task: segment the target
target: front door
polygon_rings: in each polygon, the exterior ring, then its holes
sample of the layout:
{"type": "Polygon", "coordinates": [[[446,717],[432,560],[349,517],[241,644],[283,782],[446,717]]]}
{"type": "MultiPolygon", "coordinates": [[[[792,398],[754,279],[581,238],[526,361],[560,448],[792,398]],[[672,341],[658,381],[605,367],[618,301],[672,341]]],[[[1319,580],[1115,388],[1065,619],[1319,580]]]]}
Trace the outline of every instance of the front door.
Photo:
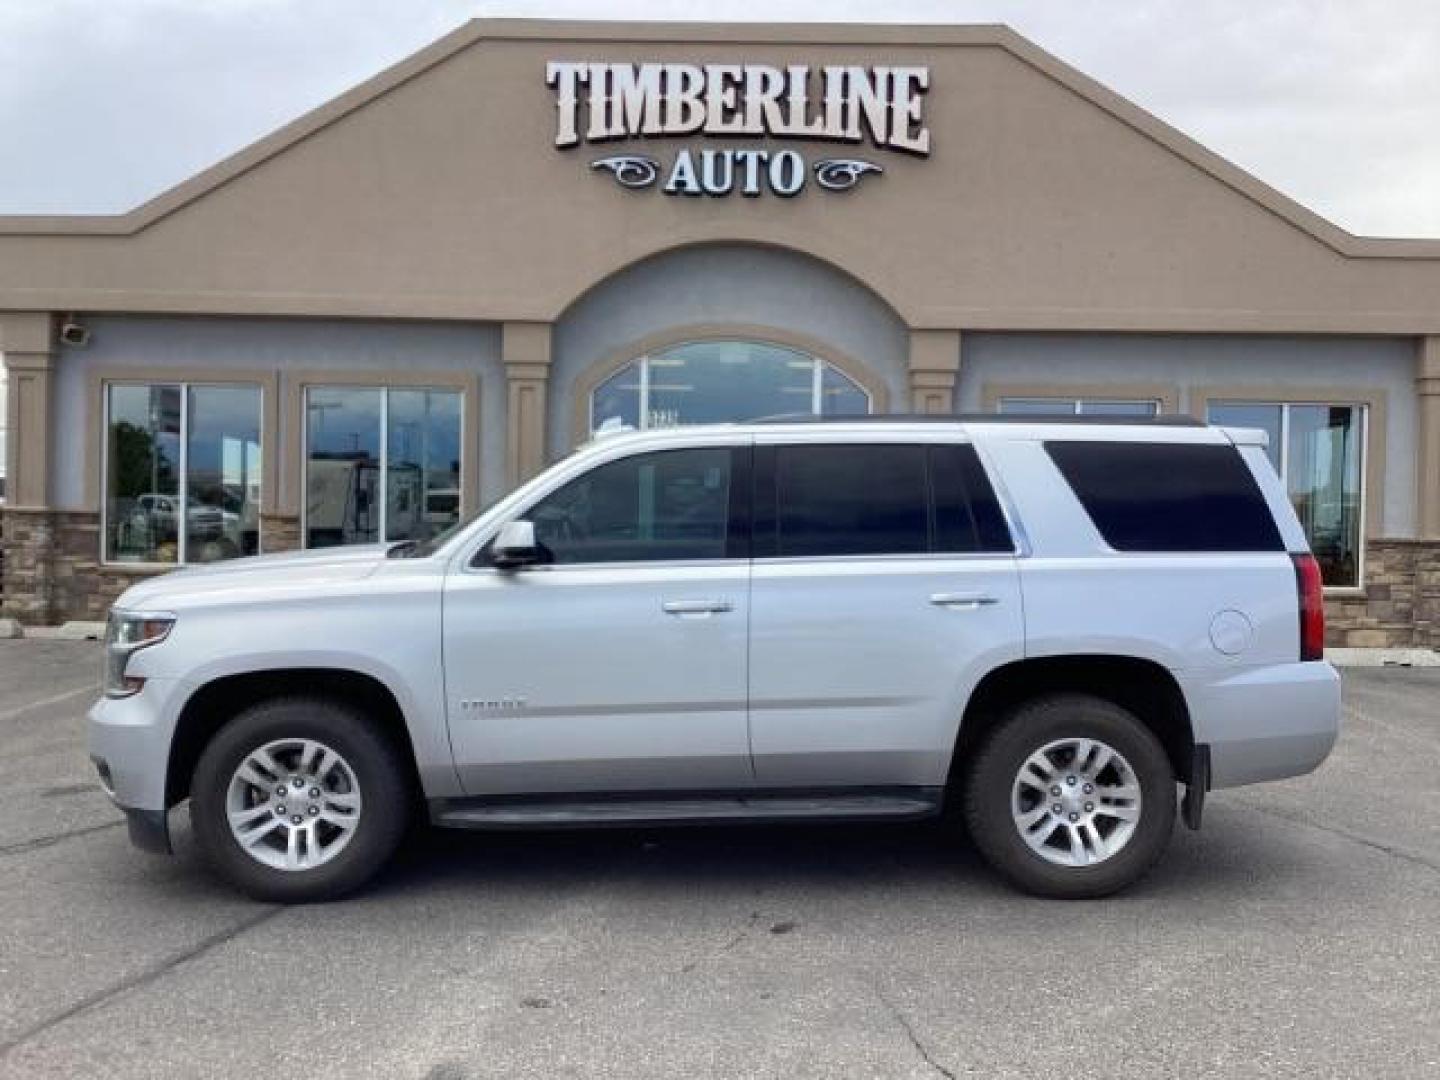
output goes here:
{"type": "Polygon", "coordinates": [[[755,527],[751,617],[751,730],[757,784],[764,786],[937,786],[944,783],[961,713],[970,690],[985,671],[1022,656],[1023,625],[1017,563],[1004,518],[972,446],[952,443],[918,444],[855,443],[831,444],[813,441],[755,448],[755,527]]]}
{"type": "Polygon", "coordinates": [[[744,550],[749,448],[727,443],[639,453],[604,462],[565,483],[516,515],[533,522],[548,563],[520,571],[501,571],[486,564],[483,551],[476,565],[455,569],[447,583],[444,605],[446,693],[452,744],[462,783],[470,794],[717,789],[743,786],[752,782],[746,723],[749,569],[744,550]]]}

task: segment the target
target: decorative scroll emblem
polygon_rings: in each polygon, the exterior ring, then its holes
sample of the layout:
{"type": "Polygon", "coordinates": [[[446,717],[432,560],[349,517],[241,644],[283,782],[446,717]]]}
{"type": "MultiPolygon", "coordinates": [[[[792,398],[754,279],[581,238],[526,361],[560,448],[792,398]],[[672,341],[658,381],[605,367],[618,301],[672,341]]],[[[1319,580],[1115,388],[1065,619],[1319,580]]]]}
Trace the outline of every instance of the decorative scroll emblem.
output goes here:
{"type": "Polygon", "coordinates": [[[855,187],[863,176],[870,173],[883,173],[883,167],[874,163],[859,159],[826,159],[813,163],[817,183],[823,188],[830,191],[846,191],[855,187]]]}
{"type": "Polygon", "coordinates": [[[624,187],[637,189],[648,187],[655,182],[659,174],[659,164],[655,159],[641,155],[616,155],[592,161],[591,169],[602,169],[610,171],[618,184],[624,187]]]}

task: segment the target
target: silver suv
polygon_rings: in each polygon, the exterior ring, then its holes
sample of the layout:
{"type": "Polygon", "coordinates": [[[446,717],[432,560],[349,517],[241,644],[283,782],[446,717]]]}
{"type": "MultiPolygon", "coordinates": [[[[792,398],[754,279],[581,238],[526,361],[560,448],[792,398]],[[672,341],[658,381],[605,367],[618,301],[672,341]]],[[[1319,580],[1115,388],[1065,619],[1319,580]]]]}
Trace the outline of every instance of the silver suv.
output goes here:
{"type": "Polygon", "coordinates": [[[1172,419],[1143,423],[1006,422],[990,417],[759,423],[621,434],[596,440],[467,524],[432,542],[336,548],[244,559],[169,574],[129,589],[109,618],[105,695],[89,714],[93,761],[141,848],[168,851],[167,809],[187,798],[199,850],[222,875],[253,896],[292,901],[334,897],[365,883],[392,855],[417,809],[438,825],[471,828],[919,819],[957,807],[984,858],[1020,888],[1055,897],[1098,897],[1134,881],[1162,855],[1178,815],[1197,828],[1207,791],[1304,773],[1321,764],[1338,734],[1339,679],[1323,658],[1320,573],[1257,432],[1215,429],[1172,419]]]}

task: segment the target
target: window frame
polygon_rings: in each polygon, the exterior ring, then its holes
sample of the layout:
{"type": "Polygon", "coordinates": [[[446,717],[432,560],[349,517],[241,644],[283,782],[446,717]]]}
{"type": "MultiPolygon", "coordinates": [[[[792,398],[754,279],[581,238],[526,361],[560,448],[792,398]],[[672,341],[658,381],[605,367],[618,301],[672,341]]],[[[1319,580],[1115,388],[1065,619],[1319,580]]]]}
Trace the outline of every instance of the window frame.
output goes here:
{"type": "Polygon", "coordinates": [[[827,369],[832,370],[851,384],[866,400],[866,416],[876,412],[877,396],[875,390],[842,366],[812,350],[762,337],[735,335],[711,337],[698,337],[671,342],[661,347],[646,349],[607,369],[587,387],[583,400],[583,438],[594,438],[599,433],[594,424],[596,396],[609,381],[632,368],[637,368],[638,389],[637,416],[640,422],[636,428],[623,430],[650,431],[667,430],[671,427],[693,426],[684,424],[655,427],[649,424],[650,412],[651,359],[664,357],[667,353],[694,345],[730,343],[765,347],[783,351],[811,361],[811,387],[810,404],[806,415],[821,416],[824,397],[824,376],[827,369]]]}
{"type": "Polygon", "coordinates": [[[107,567],[148,570],[211,565],[207,563],[192,563],[186,558],[188,543],[185,521],[189,490],[189,460],[190,392],[191,388],[252,389],[257,392],[257,425],[261,457],[259,476],[260,492],[257,506],[256,555],[265,554],[265,531],[263,520],[267,508],[268,482],[272,467],[268,459],[266,409],[267,383],[250,379],[193,379],[183,378],[107,376],[100,380],[100,451],[98,485],[100,564],[107,567]],[[152,388],[163,386],[178,388],[181,398],[179,441],[179,484],[174,498],[179,506],[176,559],[172,562],[148,560],[120,560],[112,558],[109,546],[109,514],[111,389],[118,386],[152,388]]]}
{"type": "Polygon", "coordinates": [[[386,539],[389,510],[388,474],[389,470],[389,418],[390,394],[395,391],[418,391],[453,394],[459,404],[458,451],[459,474],[456,488],[460,494],[457,520],[465,519],[467,482],[466,453],[469,435],[467,417],[470,408],[466,387],[431,382],[401,383],[344,379],[340,381],[303,381],[299,387],[299,463],[298,516],[300,550],[322,550],[326,547],[344,548],[364,545],[346,544],[312,547],[309,542],[308,506],[310,462],[310,396],[313,390],[378,391],[380,395],[379,426],[379,475],[377,488],[380,507],[377,539],[366,543],[392,544],[404,541],[386,539]]]}
{"type": "Polygon", "coordinates": [[[994,411],[998,415],[1034,415],[1038,418],[1040,414],[1007,413],[1004,406],[1008,402],[1040,403],[1071,406],[1068,412],[1055,411],[1060,415],[1097,416],[1097,422],[1103,423],[1107,417],[1112,417],[1118,414],[1094,413],[1085,413],[1084,406],[1087,402],[1094,405],[1144,405],[1153,406],[1153,411],[1147,415],[1154,417],[1165,415],[1165,402],[1158,397],[1150,396],[1129,397],[1122,395],[1099,395],[1087,394],[1075,397],[1008,393],[996,398],[994,411]]]}
{"type": "MultiPolygon", "coordinates": [[[[1279,456],[1280,466],[1277,472],[1285,498],[1289,502],[1290,416],[1293,407],[1350,408],[1359,412],[1358,441],[1360,458],[1357,467],[1360,488],[1359,495],[1355,583],[1342,585],[1322,585],[1322,593],[1333,596],[1362,595],[1366,588],[1368,545],[1371,509],[1372,451],[1371,443],[1372,417],[1377,407],[1375,401],[1343,396],[1311,396],[1293,397],[1213,395],[1207,393],[1201,403],[1204,423],[1214,423],[1210,413],[1217,407],[1234,406],[1279,408],[1280,412],[1279,456]]],[[[1216,426],[1244,426],[1217,424],[1216,426]]],[[[1307,534],[1307,545],[1312,541],[1307,534]]]]}

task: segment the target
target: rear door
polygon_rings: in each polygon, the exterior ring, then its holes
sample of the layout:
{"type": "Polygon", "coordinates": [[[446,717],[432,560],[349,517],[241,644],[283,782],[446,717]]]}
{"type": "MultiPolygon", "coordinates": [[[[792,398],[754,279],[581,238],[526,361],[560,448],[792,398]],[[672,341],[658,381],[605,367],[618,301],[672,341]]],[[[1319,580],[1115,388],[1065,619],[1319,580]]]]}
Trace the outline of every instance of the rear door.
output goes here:
{"type": "Polygon", "coordinates": [[[750,657],[750,733],[756,780],[760,786],[935,785],[943,782],[964,701],[983,672],[1023,653],[1023,625],[1014,544],[975,450],[970,444],[882,441],[831,443],[815,438],[787,441],[760,439],[756,446],[750,657]]]}

